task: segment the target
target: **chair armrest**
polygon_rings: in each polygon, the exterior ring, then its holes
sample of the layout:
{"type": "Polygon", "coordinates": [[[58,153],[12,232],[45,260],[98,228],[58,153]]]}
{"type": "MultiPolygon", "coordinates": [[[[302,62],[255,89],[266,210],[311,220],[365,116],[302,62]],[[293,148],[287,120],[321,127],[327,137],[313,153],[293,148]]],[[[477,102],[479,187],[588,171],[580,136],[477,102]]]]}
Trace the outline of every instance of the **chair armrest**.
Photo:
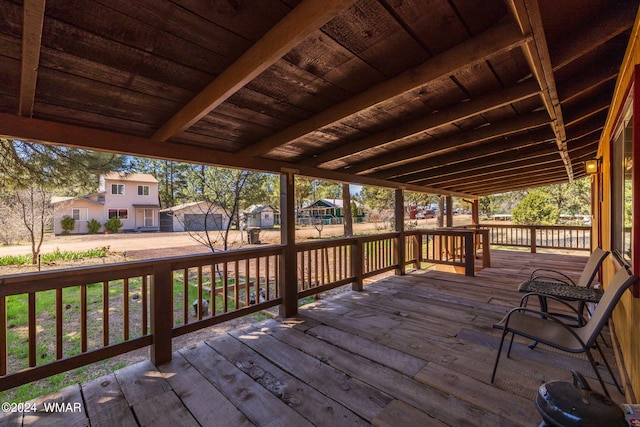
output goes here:
{"type": "Polygon", "coordinates": [[[519,312],[531,313],[538,316],[543,317],[548,320],[566,329],[569,333],[575,337],[577,341],[581,344],[583,348],[587,348],[585,344],[578,334],[576,333],[575,328],[568,325],[556,317],[548,313],[537,310],[530,309],[525,307],[516,307],[508,312],[504,318],[497,324],[494,324],[493,327],[498,329],[502,329],[513,332],[518,330],[513,330],[509,329],[509,322],[510,318],[514,313],[519,312]],[[499,325],[503,323],[503,326],[499,325]]]}
{"type": "MultiPolygon", "coordinates": [[[[540,297],[553,300],[567,307],[576,314],[576,318],[579,319],[580,324],[586,324],[586,320],[581,312],[578,311],[575,307],[564,300],[551,295],[548,295],[534,292],[530,292],[521,297],[519,308],[525,308],[527,305],[529,296],[533,296],[540,297]]],[[[544,316],[552,316],[548,313],[542,312],[539,313],[544,313],[544,316]]]]}
{"type": "Polygon", "coordinates": [[[574,282],[570,281],[563,280],[559,278],[550,276],[536,276],[532,278],[531,277],[530,281],[548,282],[552,282],[562,284],[568,286],[577,286],[574,282]]]}
{"type": "MultiPolygon", "coordinates": [[[[530,280],[534,280],[534,278],[538,277],[542,277],[553,278],[553,276],[536,276],[536,272],[540,271],[545,272],[547,272],[555,274],[561,276],[568,281],[571,285],[576,286],[575,282],[569,277],[566,275],[558,271],[547,269],[542,268],[538,268],[538,269],[533,270],[530,276],[530,280]]],[[[555,279],[558,280],[562,280],[560,279],[555,279]]]]}

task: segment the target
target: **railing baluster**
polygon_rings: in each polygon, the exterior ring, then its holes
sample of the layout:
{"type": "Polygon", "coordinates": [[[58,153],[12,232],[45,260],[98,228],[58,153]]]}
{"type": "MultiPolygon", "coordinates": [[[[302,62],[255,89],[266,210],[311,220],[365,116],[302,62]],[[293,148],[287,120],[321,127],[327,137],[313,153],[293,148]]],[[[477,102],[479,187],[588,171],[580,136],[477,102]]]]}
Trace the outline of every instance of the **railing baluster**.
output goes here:
{"type": "Polygon", "coordinates": [[[109,335],[110,331],[109,330],[109,281],[103,281],[102,286],[102,299],[103,321],[103,345],[105,346],[109,345],[110,340],[109,335]]]}
{"type": "Polygon", "coordinates": [[[7,362],[8,358],[7,347],[7,322],[6,297],[2,296],[0,299],[0,376],[3,376],[7,374],[7,362]]]}
{"type": "Polygon", "coordinates": [[[80,309],[81,347],[81,352],[84,353],[87,351],[87,288],[84,284],[80,286],[80,309]]]}
{"type": "Polygon", "coordinates": [[[148,334],[148,290],[148,277],[145,273],[141,277],[141,291],[142,297],[141,301],[142,307],[142,328],[141,326],[142,333],[142,337],[148,334]]]}
{"type": "MultiPolygon", "coordinates": [[[[57,288],[55,291],[56,311],[55,317],[56,317],[55,325],[56,331],[56,359],[59,360],[63,358],[63,312],[62,307],[63,297],[63,293],[61,288],[57,288]]],[[[0,316],[4,319],[4,314],[3,316],[0,312],[0,316]]],[[[4,353],[0,349],[0,354],[4,353]]],[[[2,302],[4,302],[4,298],[2,298],[2,302]]],[[[6,350],[5,348],[4,354],[6,354],[6,350]]]]}
{"type": "Polygon", "coordinates": [[[203,273],[202,266],[197,266],[197,298],[196,302],[197,312],[197,319],[202,321],[202,317],[203,306],[202,302],[203,296],[203,284],[202,275],[203,273]]]}
{"type": "Polygon", "coordinates": [[[189,272],[187,267],[183,271],[183,324],[189,323],[188,311],[189,301],[188,296],[189,276],[189,272]]]}
{"type": "Polygon", "coordinates": [[[30,292],[28,295],[28,359],[29,367],[33,367],[36,366],[36,296],[35,292],[30,292]]]}
{"type": "Polygon", "coordinates": [[[124,278],[123,281],[123,335],[124,341],[129,340],[129,278],[124,278]]]}

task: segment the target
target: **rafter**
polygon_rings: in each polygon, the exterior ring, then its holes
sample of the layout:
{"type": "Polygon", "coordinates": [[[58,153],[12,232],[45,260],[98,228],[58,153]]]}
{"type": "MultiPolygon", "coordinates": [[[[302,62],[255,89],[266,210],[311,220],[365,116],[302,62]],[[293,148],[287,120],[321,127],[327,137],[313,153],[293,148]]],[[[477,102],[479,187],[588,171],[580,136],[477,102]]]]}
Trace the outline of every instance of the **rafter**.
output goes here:
{"type": "Polygon", "coordinates": [[[562,82],[558,90],[559,99],[561,103],[566,103],[608,82],[613,81],[617,78],[618,70],[614,67],[608,65],[605,67],[595,68],[591,68],[587,71],[573,76],[566,81],[562,82]]]}
{"type": "Polygon", "coordinates": [[[523,148],[537,145],[545,141],[553,140],[553,132],[549,129],[542,129],[528,134],[519,135],[507,138],[497,138],[477,146],[460,150],[455,157],[446,152],[431,156],[425,159],[409,163],[396,167],[379,171],[368,175],[376,178],[385,179],[418,173],[424,171],[441,167],[446,167],[452,164],[493,155],[497,153],[507,153],[519,150],[523,148]]]}
{"type": "Polygon", "coordinates": [[[356,164],[348,168],[349,173],[357,174],[372,171],[383,170],[388,173],[404,171],[413,164],[429,157],[457,151],[462,155],[466,155],[472,147],[487,141],[496,139],[519,133],[546,125],[551,121],[546,112],[542,111],[527,115],[505,120],[494,124],[485,126],[446,137],[421,142],[418,146],[406,148],[379,156],[356,164]]]}
{"type": "Polygon", "coordinates": [[[433,163],[434,167],[430,169],[405,175],[394,179],[395,180],[410,183],[416,183],[443,176],[451,175],[455,173],[464,172],[472,173],[471,171],[484,168],[501,166],[518,161],[531,162],[537,157],[555,153],[550,147],[549,143],[543,143],[512,151],[493,153],[481,159],[476,159],[453,163],[443,166],[438,163],[433,163]]]}
{"type": "Polygon", "coordinates": [[[238,152],[246,156],[259,156],[321,128],[361,111],[372,107],[387,100],[423,86],[439,79],[448,78],[457,71],[486,60],[493,55],[514,49],[529,40],[529,36],[523,36],[511,22],[488,30],[481,34],[448,50],[441,54],[426,61],[419,66],[375,86],[321,112],[310,118],[297,123],[238,152]]]}
{"type": "MultiPolygon", "coordinates": [[[[486,112],[539,94],[539,85],[531,79],[501,91],[492,93],[467,102],[462,103],[394,127],[379,133],[357,140],[320,154],[316,157],[303,162],[303,164],[318,166],[330,161],[342,158],[374,148],[378,148],[384,144],[412,137],[464,119],[476,116],[486,112]]],[[[357,173],[350,169],[350,173],[357,173]]]]}
{"type": "Polygon", "coordinates": [[[31,117],[33,113],[37,80],[37,76],[39,65],[44,17],[45,5],[46,0],[25,0],[23,7],[23,26],[22,49],[22,57],[20,87],[18,114],[27,117],[31,117]]]}
{"type": "Polygon", "coordinates": [[[313,0],[304,0],[289,13],[256,43],[168,121],[153,135],[153,139],[165,141],[189,127],[206,115],[277,61],[311,34],[316,31],[352,4],[355,0],[324,0],[320,2],[313,0]]]}
{"type": "Polygon", "coordinates": [[[605,9],[604,17],[589,25],[581,31],[577,31],[570,37],[559,44],[559,48],[551,52],[551,59],[554,71],[559,69],[578,59],[588,53],[632,27],[635,19],[635,14],[631,14],[628,9],[623,7],[617,8],[613,6],[605,9]]]}
{"type": "MultiPolygon", "coordinates": [[[[300,175],[341,182],[392,188],[405,188],[413,191],[446,193],[438,189],[404,184],[321,169],[301,166],[287,162],[264,159],[250,159],[237,154],[168,141],[160,141],[147,138],[79,126],[0,113],[0,136],[12,139],[20,139],[48,144],[55,144],[100,151],[204,164],[276,173],[291,171],[300,175]]],[[[453,196],[475,197],[468,193],[454,193],[453,196]]]]}
{"type": "Polygon", "coordinates": [[[565,165],[569,181],[573,180],[572,165],[566,147],[566,137],[565,128],[561,105],[558,96],[548,47],[537,0],[506,0],[511,6],[512,11],[524,34],[533,33],[533,40],[526,44],[524,48],[525,56],[535,77],[543,90],[543,99],[550,116],[554,121],[553,128],[556,135],[556,143],[560,157],[565,165]]]}

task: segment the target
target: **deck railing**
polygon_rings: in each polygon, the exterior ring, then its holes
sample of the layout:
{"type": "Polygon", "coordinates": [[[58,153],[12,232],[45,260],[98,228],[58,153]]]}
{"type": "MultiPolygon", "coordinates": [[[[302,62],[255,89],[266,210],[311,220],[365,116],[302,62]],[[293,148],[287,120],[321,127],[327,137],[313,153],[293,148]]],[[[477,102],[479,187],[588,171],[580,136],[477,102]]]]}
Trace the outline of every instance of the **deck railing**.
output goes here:
{"type": "MultiPolygon", "coordinates": [[[[484,246],[487,262],[486,230],[436,229],[353,237],[295,244],[295,262],[284,258],[287,246],[280,245],[207,254],[5,276],[0,278],[0,391],[144,347],[150,346],[152,360],[170,360],[172,338],[277,305],[284,306],[292,285],[297,291],[289,294],[298,299],[350,283],[359,291],[365,278],[389,271],[403,272],[407,264],[421,269],[423,263],[451,265],[473,276],[475,258],[480,246],[484,246]],[[295,274],[283,273],[295,268],[295,274]],[[286,277],[293,277],[292,283],[287,283],[286,277]]],[[[546,230],[507,226],[492,226],[491,243],[507,245],[505,236],[524,229],[535,235],[536,247],[576,247],[576,244],[557,244],[560,231],[546,235],[546,230]]],[[[507,242],[512,245],[531,245],[522,234],[507,242]]],[[[567,233],[586,232],[585,227],[574,227],[567,233]]],[[[571,241],[588,239],[571,234],[571,241]]]]}
{"type": "Polygon", "coordinates": [[[481,224],[477,226],[468,226],[472,228],[477,227],[489,229],[489,238],[490,244],[496,246],[519,247],[525,247],[530,248],[531,252],[535,253],[537,248],[574,250],[587,251],[591,251],[591,227],[587,226],[537,226],[515,225],[481,224]]]}

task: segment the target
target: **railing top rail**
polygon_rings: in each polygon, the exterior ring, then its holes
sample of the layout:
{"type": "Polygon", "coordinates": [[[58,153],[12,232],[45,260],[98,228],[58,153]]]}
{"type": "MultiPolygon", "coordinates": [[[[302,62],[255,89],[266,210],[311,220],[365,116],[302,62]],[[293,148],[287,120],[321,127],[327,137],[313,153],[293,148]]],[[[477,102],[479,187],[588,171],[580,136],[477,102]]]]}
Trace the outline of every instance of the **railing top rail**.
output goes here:
{"type": "Polygon", "coordinates": [[[508,224],[478,224],[477,227],[498,228],[517,228],[528,229],[532,228],[543,229],[562,229],[585,230],[590,230],[593,228],[590,226],[576,226],[554,225],[530,225],[508,224]]]}
{"type": "Polygon", "coordinates": [[[186,268],[271,255],[281,254],[284,246],[280,244],[257,249],[240,249],[217,253],[167,257],[148,260],[126,262],[103,265],[90,266],[0,276],[0,297],[48,290],[121,279],[152,274],[154,266],[170,265],[172,269],[186,268]]]}

